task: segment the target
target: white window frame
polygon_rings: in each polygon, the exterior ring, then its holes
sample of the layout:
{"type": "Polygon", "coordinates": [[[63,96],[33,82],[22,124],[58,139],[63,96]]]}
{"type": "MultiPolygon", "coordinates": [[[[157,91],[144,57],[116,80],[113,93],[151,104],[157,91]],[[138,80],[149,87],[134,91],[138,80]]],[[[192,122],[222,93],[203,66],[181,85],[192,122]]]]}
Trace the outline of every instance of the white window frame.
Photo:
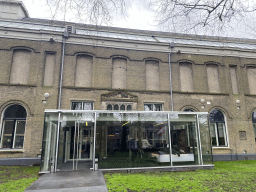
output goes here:
{"type": "Polygon", "coordinates": [[[15,151],[20,152],[24,152],[24,147],[26,131],[27,115],[28,114],[26,108],[22,105],[18,103],[10,103],[10,104],[6,106],[6,107],[2,112],[0,122],[0,151],[10,151],[14,152],[15,151]],[[12,148],[2,148],[3,140],[4,131],[5,125],[5,121],[15,121],[15,127],[14,134],[12,134],[13,139],[12,148]],[[20,117],[12,118],[5,118],[4,115],[6,111],[9,107],[13,106],[14,105],[18,105],[22,106],[25,110],[26,112],[26,117],[24,118],[18,118],[20,117]],[[23,143],[22,148],[14,148],[15,145],[16,135],[17,121],[25,121],[25,124],[23,136],[23,143]]]}
{"type": "Polygon", "coordinates": [[[3,124],[2,122],[1,133],[1,138],[0,149],[23,149],[24,147],[25,134],[26,126],[26,119],[5,119],[7,120],[2,120],[3,124]],[[12,134],[7,134],[10,135],[12,138],[12,147],[10,148],[5,148],[1,147],[3,146],[3,139],[4,135],[5,123],[7,121],[13,121],[15,122],[14,131],[12,134]],[[23,138],[23,143],[22,148],[15,148],[15,144],[17,133],[16,135],[17,127],[17,122],[19,122],[20,121],[24,121],[25,123],[24,133],[22,134],[17,134],[19,135],[23,135],[24,139],[23,138]]]}
{"type": "Polygon", "coordinates": [[[256,142],[256,123],[253,123],[253,128],[255,139],[256,142]]]}
{"type": "Polygon", "coordinates": [[[84,103],[91,103],[92,105],[92,110],[94,110],[94,102],[92,101],[86,101],[82,100],[84,101],[78,100],[73,100],[75,101],[71,101],[71,106],[70,104],[71,107],[70,108],[71,110],[75,110],[77,109],[72,109],[72,104],[75,103],[82,103],[82,109],[80,110],[84,110],[84,103]]]}
{"type": "Polygon", "coordinates": [[[112,111],[128,111],[127,109],[127,108],[130,104],[131,107],[131,110],[128,110],[131,111],[133,110],[133,103],[128,103],[122,102],[124,103],[106,103],[106,110],[109,110],[107,108],[110,104],[112,107],[112,111]],[[123,104],[125,106],[125,110],[120,110],[120,109],[123,104]],[[117,105],[118,105],[118,110],[114,110],[114,106],[117,105]]]}
{"type": "Polygon", "coordinates": [[[153,110],[151,111],[157,111],[154,109],[156,109],[155,105],[161,105],[161,111],[165,111],[163,109],[163,103],[153,103],[145,102],[143,106],[144,108],[144,112],[145,110],[145,105],[153,105],[153,110]]]}
{"type": "Polygon", "coordinates": [[[253,111],[252,116],[252,122],[254,135],[255,140],[256,142],[256,121],[254,124],[253,119],[254,112],[256,115],[256,111],[253,111]]]}
{"type": "MultiPolygon", "coordinates": [[[[216,149],[219,148],[223,149],[224,148],[230,148],[229,145],[229,139],[228,139],[229,137],[228,132],[227,125],[226,121],[227,123],[226,117],[222,110],[221,110],[217,108],[213,109],[216,110],[220,111],[223,114],[224,118],[224,122],[208,122],[211,124],[215,124],[214,126],[216,137],[216,143],[217,145],[215,146],[213,146],[211,147],[216,149]],[[224,146],[220,146],[219,144],[219,140],[218,136],[219,137],[217,128],[217,124],[215,123],[224,123],[224,137],[225,143],[226,145],[224,146]]],[[[214,110],[210,111],[210,114],[212,111],[214,110]]]]}

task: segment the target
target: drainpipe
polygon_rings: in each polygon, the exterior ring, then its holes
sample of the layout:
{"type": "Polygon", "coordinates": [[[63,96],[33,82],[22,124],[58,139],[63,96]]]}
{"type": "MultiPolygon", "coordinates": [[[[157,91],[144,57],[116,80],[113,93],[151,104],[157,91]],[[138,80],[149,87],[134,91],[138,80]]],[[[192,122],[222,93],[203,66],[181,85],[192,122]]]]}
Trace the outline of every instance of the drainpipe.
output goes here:
{"type": "Polygon", "coordinates": [[[61,103],[62,90],[63,76],[63,71],[64,61],[65,51],[65,47],[66,37],[67,39],[69,35],[67,31],[66,30],[63,34],[62,47],[62,52],[61,67],[60,81],[59,88],[59,93],[58,104],[58,108],[60,111],[61,103]]]}
{"type": "Polygon", "coordinates": [[[172,82],[171,67],[171,58],[172,48],[174,48],[174,43],[173,42],[168,46],[170,46],[169,59],[169,66],[170,80],[170,87],[171,101],[171,111],[173,111],[173,95],[172,86],[172,82]]]}
{"type": "MultiPolygon", "coordinates": [[[[62,86],[63,76],[64,57],[65,53],[65,45],[66,37],[67,39],[69,35],[67,31],[64,31],[63,35],[62,46],[62,51],[61,68],[60,79],[59,90],[58,107],[59,111],[60,109],[61,105],[62,86]]],[[[55,161],[55,172],[57,172],[58,155],[59,141],[60,124],[60,119],[61,113],[59,112],[58,121],[57,136],[56,140],[56,144],[55,161]]]]}

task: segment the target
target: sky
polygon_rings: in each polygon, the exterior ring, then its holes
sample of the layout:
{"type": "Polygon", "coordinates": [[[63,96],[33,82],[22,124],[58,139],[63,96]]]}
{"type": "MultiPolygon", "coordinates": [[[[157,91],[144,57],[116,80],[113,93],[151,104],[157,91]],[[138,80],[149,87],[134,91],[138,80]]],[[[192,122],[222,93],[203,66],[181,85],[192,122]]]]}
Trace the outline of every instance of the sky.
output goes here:
{"type": "MultiPolygon", "coordinates": [[[[148,9],[148,5],[146,0],[127,0],[128,4],[127,13],[125,18],[118,15],[114,17],[114,18],[110,26],[116,27],[136,29],[146,30],[159,31],[163,31],[167,29],[158,26],[154,22],[154,17],[155,15],[153,11],[148,9]]],[[[232,27],[218,33],[217,32],[217,36],[223,36],[243,38],[252,38],[256,39],[256,27],[254,31],[251,26],[256,26],[256,16],[255,19],[250,18],[246,18],[245,21],[249,23],[250,27],[245,26],[243,22],[237,23],[231,23],[232,27]]],[[[23,2],[28,11],[29,15],[33,18],[52,19],[51,14],[49,10],[49,6],[45,5],[45,0],[23,0],[23,2]]],[[[202,31],[194,32],[197,34],[203,34],[210,35],[215,33],[215,28],[209,29],[207,33],[202,31]]],[[[67,17],[66,21],[77,22],[74,19],[67,17]]],[[[180,31],[175,31],[171,31],[172,32],[176,32],[180,33],[180,31]]]]}
{"type": "MultiPolygon", "coordinates": [[[[121,17],[115,17],[111,24],[111,26],[115,27],[128,28],[134,29],[149,30],[160,30],[157,26],[153,24],[154,13],[150,11],[149,11],[144,7],[145,5],[141,3],[137,4],[134,4],[128,7],[127,11],[127,15],[125,18],[121,17]]],[[[23,2],[28,11],[30,17],[33,18],[41,18],[50,19],[51,15],[48,10],[49,10],[48,6],[45,5],[44,1],[32,0],[23,0],[23,2]]],[[[67,21],[74,21],[71,19],[67,21]]]]}

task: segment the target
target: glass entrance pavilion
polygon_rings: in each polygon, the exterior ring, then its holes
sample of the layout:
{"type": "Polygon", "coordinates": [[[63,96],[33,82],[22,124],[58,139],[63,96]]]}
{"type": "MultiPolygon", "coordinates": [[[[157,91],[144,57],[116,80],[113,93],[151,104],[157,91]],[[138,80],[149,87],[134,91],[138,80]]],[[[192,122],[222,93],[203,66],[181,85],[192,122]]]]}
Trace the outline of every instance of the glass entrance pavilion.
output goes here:
{"type": "Polygon", "coordinates": [[[198,112],[169,112],[163,111],[159,112],[137,111],[111,111],[45,110],[45,117],[42,151],[41,173],[54,172],[59,171],[84,170],[88,169],[97,170],[149,169],[154,168],[169,168],[181,166],[185,167],[194,166],[203,166],[212,165],[212,155],[210,137],[208,123],[208,113],[198,112]]]}

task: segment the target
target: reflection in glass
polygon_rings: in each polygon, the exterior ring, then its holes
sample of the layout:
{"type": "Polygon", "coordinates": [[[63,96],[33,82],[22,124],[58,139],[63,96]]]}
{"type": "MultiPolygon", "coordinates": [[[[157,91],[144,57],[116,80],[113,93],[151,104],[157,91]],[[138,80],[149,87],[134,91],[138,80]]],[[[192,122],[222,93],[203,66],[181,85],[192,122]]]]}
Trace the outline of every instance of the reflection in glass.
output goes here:
{"type": "Polygon", "coordinates": [[[197,133],[196,116],[194,115],[190,115],[178,114],[176,115],[170,115],[170,117],[171,123],[170,121],[171,129],[171,133],[172,155],[172,159],[173,165],[195,165],[199,164],[198,157],[199,152],[198,139],[197,133]]]}
{"type": "Polygon", "coordinates": [[[162,104],[144,104],[144,111],[162,111],[163,109],[162,108],[162,104]]]}
{"type": "Polygon", "coordinates": [[[3,118],[2,131],[2,135],[0,143],[1,148],[18,148],[22,149],[23,147],[25,129],[26,119],[27,114],[25,109],[23,106],[14,104],[10,106],[5,110],[3,118]]]}
{"type": "Polygon", "coordinates": [[[82,102],[72,102],[72,105],[71,110],[82,110],[82,102]]]}
{"type": "Polygon", "coordinates": [[[256,140],[256,112],[254,112],[253,111],[252,116],[253,130],[254,130],[255,142],[256,140]]]}
{"type": "Polygon", "coordinates": [[[99,168],[112,168],[135,167],[170,166],[170,159],[169,138],[167,120],[167,114],[160,114],[147,118],[147,114],[138,114],[124,114],[120,116],[122,118],[115,119],[110,117],[106,119],[101,118],[97,119],[97,134],[96,142],[100,147],[96,150],[96,154],[99,154],[99,168]]]}
{"type": "MultiPolygon", "coordinates": [[[[201,141],[201,151],[203,160],[203,164],[211,164],[213,163],[212,154],[211,137],[211,135],[209,134],[208,121],[207,114],[199,114],[198,117],[199,128],[201,141]]],[[[213,132],[209,132],[211,133],[213,132]]],[[[210,126],[211,128],[211,125],[210,126]]]]}
{"type": "Polygon", "coordinates": [[[227,146],[227,140],[225,124],[225,119],[223,113],[220,111],[215,109],[209,114],[210,124],[210,129],[212,140],[212,145],[215,146],[227,146]]]}
{"type": "Polygon", "coordinates": [[[93,110],[93,103],[91,102],[72,102],[71,106],[71,110],[93,110]]]}
{"type": "Polygon", "coordinates": [[[93,104],[90,102],[84,102],[84,109],[82,110],[93,110],[93,104]]]}
{"type": "Polygon", "coordinates": [[[144,104],[144,111],[153,111],[153,105],[151,104],[144,104]]]}
{"type": "Polygon", "coordinates": [[[46,113],[43,143],[41,171],[49,171],[53,168],[64,170],[85,170],[93,167],[93,159],[97,157],[99,169],[106,169],[142,167],[155,167],[187,165],[199,165],[207,163],[212,163],[212,156],[209,130],[207,122],[207,114],[201,115],[190,114],[186,114],[159,112],[118,112],[120,111],[98,112],[97,111],[89,112],[69,113],[69,112],[60,112],[60,118],[58,118],[58,113],[46,113]],[[61,131],[58,133],[59,140],[57,141],[57,136],[58,124],[61,131]]]}

